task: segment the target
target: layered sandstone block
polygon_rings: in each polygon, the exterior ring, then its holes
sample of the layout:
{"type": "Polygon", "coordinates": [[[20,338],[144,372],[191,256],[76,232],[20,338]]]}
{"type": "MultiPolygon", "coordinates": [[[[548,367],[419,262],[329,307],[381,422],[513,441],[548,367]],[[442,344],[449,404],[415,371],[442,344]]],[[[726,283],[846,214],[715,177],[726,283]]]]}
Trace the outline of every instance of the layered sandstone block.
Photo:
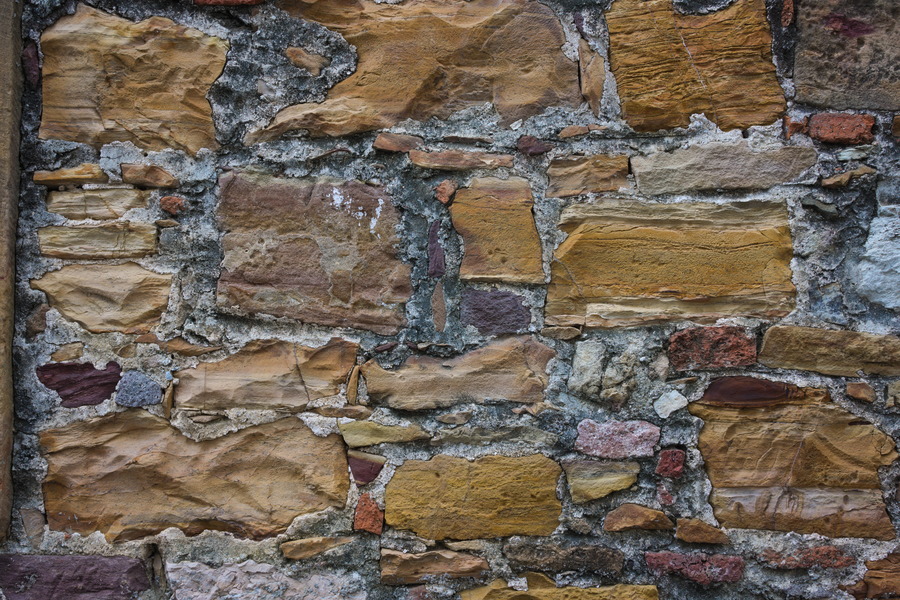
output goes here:
{"type": "Polygon", "coordinates": [[[506,581],[498,580],[489,585],[461,593],[462,600],[659,600],[659,595],[656,585],[636,585],[618,584],[610,586],[590,587],[585,588],[573,586],[557,587],[553,580],[543,574],[529,573],[526,575],[528,590],[524,592],[507,586],[506,581]]]}
{"type": "Polygon", "coordinates": [[[50,192],[47,197],[47,210],[73,220],[93,219],[100,220],[116,219],[122,216],[129,210],[147,207],[147,193],[139,190],[131,189],[112,188],[110,189],[62,191],[50,192]]]}
{"type": "Polygon", "coordinates": [[[841,330],[829,330],[805,327],[787,326],[773,326],[766,331],[759,357],[759,362],[769,367],[808,370],[830,375],[857,377],[859,372],[892,376],[900,375],[900,337],[893,335],[881,335],[841,330]]]}
{"type": "Polygon", "coordinates": [[[793,308],[795,291],[791,279],[792,246],[786,208],[783,204],[755,201],[722,205],[696,202],[688,204],[653,204],[624,200],[605,200],[594,204],[572,205],[563,211],[559,226],[569,236],[555,251],[545,313],[548,325],[581,325],[591,327],[631,326],[686,318],[706,323],[724,316],[752,316],[770,318],[786,315],[793,308]]]}
{"type": "Polygon", "coordinates": [[[68,227],[64,226],[49,226],[37,230],[41,252],[44,256],[67,259],[98,259],[139,258],[155,253],[157,246],[157,228],[153,224],[137,222],[122,222],[95,226],[68,227]]]}

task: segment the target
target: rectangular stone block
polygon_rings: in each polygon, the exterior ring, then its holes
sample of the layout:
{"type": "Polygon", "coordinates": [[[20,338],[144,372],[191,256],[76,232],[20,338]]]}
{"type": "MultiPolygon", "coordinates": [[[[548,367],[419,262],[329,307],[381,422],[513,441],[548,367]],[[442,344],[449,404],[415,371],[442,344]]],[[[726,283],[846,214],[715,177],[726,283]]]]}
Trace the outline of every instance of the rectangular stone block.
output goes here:
{"type": "Polygon", "coordinates": [[[47,210],[73,220],[93,219],[98,220],[114,219],[123,216],[128,210],[147,207],[147,193],[139,190],[133,189],[112,188],[112,189],[61,191],[49,192],[47,198],[47,210]]]}
{"type": "Polygon", "coordinates": [[[157,246],[157,228],[153,224],[138,222],[123,222],[96,226],[48,226],[38,230],[38,237],[42,256],[66,259],[96,259],[139,258],[155,253],[157,246]]]}
{"type": "Polygon", "coordinates": [[[868,374],[893,376],[900,375],[900,337],[893,335],[880,335],[842,330],[829,330],[805,327],[787,326],[773,326],[766,331],[758,361],[768,367],[816,371],[824,374],[851,377],[858,377],[858,370],[868,374]]]}

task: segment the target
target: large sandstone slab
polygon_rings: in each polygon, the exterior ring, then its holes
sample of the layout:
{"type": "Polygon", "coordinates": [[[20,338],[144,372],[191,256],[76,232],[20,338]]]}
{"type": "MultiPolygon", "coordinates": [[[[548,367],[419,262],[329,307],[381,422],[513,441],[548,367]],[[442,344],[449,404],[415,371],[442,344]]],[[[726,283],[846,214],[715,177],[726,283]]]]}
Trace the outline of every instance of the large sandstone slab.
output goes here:
{"type": "Polygon", "coordinates": [[[216,439],[199,442],[192,441],[162,419],[141,410],[131,410],[42,432],[40,439],[49,467],[42,487],[50,529],[84,534],[101,531],[109,541],[134,540],[174,526],[192,536],[208,529],[231,532],[244,537],[258,539],[284,532],[296,516],[345,505],[349,484],[344,446],[340,436],[317,437],[297,418],[288,418],[248,428],[216,439]]]}
{"type": "Polygon", "coordinates": [[[900,74],[895,67],[900,60],[900,46],[895,25],[900,19],[900,5],[894,0],[868,0],[864,2],[848,2],[840,0],[818,0],[804,3],[797,13],[798,41],[794,70],[795,83],[798,101],[819,106],[842,109],[900,110],[900,74]]]}
{"type": "Polygon", "coordinates": [[[139,258],[155,253],[157,248],[157,228],[154,224],[138,222],[120,222],[95,226],[49,226],[41,228],[37,231],[41,254],[49,257],[67,259],[98,259],[139,258]]]}
{"type": "Polygon", "coordinates": [[[338,136],[358,132],[387,128],[407,118],[424,121],[432,117],[445,118],[460,110],[491,101],[506,124],[541,113],[546,108],[556,106],[578,107],[581,103],[577,64],[565,56],[560,47],[567,42],[562,27],[552,9],[535,0],[417,0],[395,4],[341,0],[282,0],[279,5],[295,16],[320,24],[340,34],[357,49],[359,59],[354,73],[331,89],[324,102],[300,104],[282,110],[265,129],[249,134],[248,143],[271,140],[288,131],[303,129],[315,136],[338,136]]]}
{"type": "Polygon", "coordinates": [[[130,600],[151,587],[146,568],[140,560],[123,556],[73,556],[17,555],[0,555],[0,591],[9,600],[130,600]]]}
{"type": "Polygon", "coordinates": [[[31,282],[32,287],[46,293],[51,306],[56,309],[66,318],[77,322],[90,332],[97,333],[119,331],[129,333],[146,333],[158,323],[168,304],[172,275],[153,273],[134,263],[129,262],[120,265],[80,264],[67,265],[31,282]]]}
{"type": "Polygon", "coordinates": [[[218,362],[204,362],[194,368],[178,371],[175,401],[178,408],[204,410],[221,410],[233,408],[292,411],[302,411],[313,401],[325,397],[337,395],[356,362],[357,344],[333,338],[328,344],[315,348],[278,340],[253,341],[233,355],[218,362]]]}
{"type": "Polygon", "coordinates": [[[895,533],[883,501],[878,469],[892,463],[898,457],[893,440],[868,422],[831,402],[826,391],[748,377],[729,377],[715,380],[700,400],[690,405],[689,412],[705,420],[698,443],[713,489],[711,500],[716,517],[723,526],[730,527],[818,533],[833,537],[870,537],[880,539],[894,539],[895,533]]]}
{"type": "Polygon", "coordinates": [[[778,368],[808,370],[830,375],[857,377],[859,372],[891,376],[900,375],[900,337],[892,335],[881,335],[842,330],[829,330],[805,327],[787,326],[773,326],[766,331],[758,361],[766,366],[778,368]]]}
{"type": "Polygon", "coordinates": [[[147,193],[137,189],[112,188],[110,189],[62,191],[50,192],[47,197],[47,210],[73,220],[93,219],[100,220],[116,219],[124,215],[128,210],[147,207],[147,193]]]}
{"type": "Polygon", "coordinates": [[[732,142],[715,142],[647,156],[636,156],[631,159],[631,166],[640,192],[649,195],[673,194],[712,190],[765,189],[791,181],[816,163],[817,155],[815,149],[798,146],[785,146],[776,148],[752,149],[746,141],[732,142]]]}
{"type": "Polygon", "coordinates": [[[362,328],[386,335],[396,334],[406,323],[404,304],[411,294],[410,267],[397,256],[399,213],[384,189],[355,181],[344,181],[330,178],[296,179],[231,171],[220,177],[219,223],[225,234],[223,238],[224,257],[217,301],[221,307],[253,314],[263,313],[326,326],[362,328]]]}
{"type": "Polygon", "coordinates": [[[556,488],[561,469],[557,463],[541,455],[520,457],[488,456],[473,461],[439,454],[428,461],[408,460],[398,468],[385,490],[385,516],[388,524],[398,529],[409,529],[427,539],[473,539],[519,535],[550,535],[559,524],[561,504],[556,495],[556,488]]]}
{"type": "Polygon", "coordinates": [[[618,327],[685,319],[708,323],[725,316],[748,316],[771,318],[785,315],[793,308],[795,291],[791,278],[790,260],[793,254],[786,207],[780,203],[756,201],[720,205],[700,202],[663,205],[624,200],[606,200],[593,204],[572,205],[563,211],[559,226],[569,236],[555,251],[545,312],[547,325],[581,325],[591,327],[618,327]]]}
{"type": "Polygon", "coordinates": [[[607,586],[583,588],[571,586],[559,587],[547,576],[534,573],[526,574],[528,590],[524,592],[507,586],[504,581],[498,580],[490,585],[462,592],[461,596],[462,600],[658,600],[659,596],[656,585],[637,585],[619,584],[607,586]]]}
{"type": "Polygon", "coordinates": [[[74,15],[64,16],[44,32],[41,38],[43,61],[43,107],[40,134],[41,139],[60,139],[99,146],[116,141],[131,142],[141,148],[156,151],[173,148],[195,153],[202,148],[217,149],[211,106],[205,96],[224,68],[228,43],[161,17],[154,17],[137,23],[79,4],[74,15]]]}
{"type": "Polygon", "coordinates": [[[401,366],[393,370],[383,369],[374,359],[367,362],[361,369],[370,398],[377,403],[401,410],[427,410],[447,407],[461,403],[497,400],[526,403],[535,403],[543,400],[543,393],[548,381],[546,369],[548,362],[555,354],[552,349],[528,337],[510,337],[454,358],[446,359],[424,356],[412,356],[401,366]]]}
{"type": "Polygon", "coordinates": [[[771,124],[779,118],[785,109],[785,97],[776,77],[771,51],[772,38],[767,21],[764,0],[738,0],[731,7],[705,15],[685,15],[674,12],[671,0],[617,0],[606,13],[610,36],[610,65],[615,76],[625,119],[637,132],[688,126],[692,114],[702,113],[724,130],[771,124]]]}
{"type": "Polygon", "coordinates": [[[529,181],[514,176],[506,180],[494,178],[474,178],[468,186],[457,191],[450,209],[453,226],[464,240],[464,254],[460,270],[460,278],[465,280],[491,282],[528,283],[539,284],[545,281],[542,259],[542,251],[532,211],[534,203],[529,181]]]}
{"type": "Polygon", "coordinates": [[[381,549],[381,583],[389,585],[403,585],[468,577],[479,577],[491,569],[484,558],[474,555],[446,550],[431,551],[418,554],[410,554],[388,549],[381,549]]]}

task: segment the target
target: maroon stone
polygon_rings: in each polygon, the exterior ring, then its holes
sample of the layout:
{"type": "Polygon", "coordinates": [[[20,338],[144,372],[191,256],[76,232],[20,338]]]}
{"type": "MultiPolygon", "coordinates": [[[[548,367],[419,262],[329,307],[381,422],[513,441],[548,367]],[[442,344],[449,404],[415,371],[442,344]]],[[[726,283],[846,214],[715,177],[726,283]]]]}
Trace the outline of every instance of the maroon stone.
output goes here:
{"type": "Polygon", "coordinates": [[[778,404],[801,394],[799,387],[789,384],[744,376],[723,377],[712,381],[699,402],[718,406],[741,407],[760,407],[778,404]]]}
{"type": "Polygon", "coordinates": [[[716,583],[733,583],[738,581],[743,577],[744,559],[738,556],[722,555],[712,555],[700,553],[694,554],[683,554],[672,552],[665,551],[661,552],[645,552],[644,556],[648,567],[658,576],[669,574],[675,574],[704,586],[716,583]]]}
{"type": "Polygon", "coordinates": [[[444,276],[446,270],[444,250],[439,241],[440,225],[440,221],[435,221],[430,227],[428,239],[428,276],[438,278],[444,276]]]}
{"type": "Polygon", "coordinates": [[[856,562],[854,558],[846,554],[840,549],[831,545],[823,545],[801,550],[788,554],[782,554],[770,549],[763,553],[762,558],[770,567],[778,569],[806,569],[814,567],[827,568],[842,568],[852,566],[856,562]]]}
{"type": "Polygon", "coordinates": [[[876,30],[873,26],[863,21],[851,18],[839,13],[831,13],[826,17],[824,25],[833,32],[851,39],[855,39],[872,33],[876,30]]]}
{"type": "Polygon", "coordinates": [[[663,482],[657,482],[657,501],[663,506],[671,506],[675,504],[675,498],[670,490],[666,486],[663,482]]]}
{"type": "Polygon", "coordinates": [[[36,88],[40,86],[41,74],[40,62],[38,49],[36,43],[32,40],[28,40],[23,47],[22,56],[22,62],[23,70],[25,74],[25,78],[31,87],[36,88]]]}
{"type": "Polygon", "coordinates": [[[617,459],[635,457],[650,456],[654,455],[654,447],[660,436],[660,429],[651,423],[644,421],[608,421],[600,423],[586,418],[577,426],[578,436],[576,442],[576,450],[596,457],[617,459]]]}
{"type": "Polygon", "coordinates": [[[140,593],[151,588],[145,567],[141,561],[130,557],[14,555],[0,555],[0,588],[8,600],[130,600],[140,593]]]}
{"type": "Polygon", "coordinates": [[[377,504],[369,494],[364,494],[359,499],[356,509],[354,519],[354,530],[370,532],[377,535],[381,535],[383,529],[384,515],[384,511],[379,508],[377,504]]]}
{"type": "Polygon", "coordinates": [[[543,154],[553,149],[554,145],[544,142],[533,136],[521,136],[517,142],[517,149],[522,153],[529,156],[534,156],[543,154]]]}
{"type": "Polygon", "coordinates": [[[376,479],[384,467],[384,463],[375,461],[367,460],[358,456],[348,456],[348,462],[354,481],[360,485],[365,485],[376,479]]]}
{"type": "Polygon", "coordinates": [[[869,143],[874,140],[873,128],[875,124],[875,116],[862,114],[828,113],[818,113],[809,118],[809,137],[828,143],[839,144],[858,144],[869,143]]]}
{"type": "Polygon", "coordinates": [[[61,406],[68,408],[75,408],[83,406],[96,405],[110,398],[120,380],[121,368],[116,362],[109,362],[103,370],[95,369],[92,364],[64,363],[51,363],[40,366],[36,369],[37,375],[42,384],[58,393],[62,400],[61,406]]]}
{"type": "Polygon", "coordinates": [[[677,370],[689,370],[726,368],[752,365],[757,361],[756,340],[742,328],[734,326],[724,326],[720,327],[695,327],[675,332],[669,339],[668,357],[671,365],[677,370]]]}
{"type": "Polygon", "coordinates": [[[655,473],[663,477],[672,478],[678,478],[682,476],[684,471],[684,464],[686,455],[684,451],[676,448],[662,450],[660,453],[657,467],[655,473]]]}
{"type": "Polygon", "coordinates": [[[388,342],[377,346],[374,348],[374,352],[379,353],[387,352],[392,350],[398,346],[398,342],[388,342]]]}
{"type": "Polygon", "coordinates": [[[509,291],[466,289],[462,293],[461,310],[461,320],[464,325],[474,325],[481,334],[490,336],[506,333],[516,333],[528,328],[531,322],[531,315],[529,309],[525,306],[523,297],[509,291]]]}

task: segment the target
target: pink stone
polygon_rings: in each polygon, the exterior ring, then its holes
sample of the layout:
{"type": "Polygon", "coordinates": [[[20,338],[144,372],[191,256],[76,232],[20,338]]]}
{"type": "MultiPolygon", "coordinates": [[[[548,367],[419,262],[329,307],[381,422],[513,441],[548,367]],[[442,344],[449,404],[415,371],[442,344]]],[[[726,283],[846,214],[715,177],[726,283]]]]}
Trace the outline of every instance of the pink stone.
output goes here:
{"type": "Polygon", "coordinates": [[[645,560],[649,568],[658,576],[668,574],[675,574],[705,586],[717,583],[733,583],[738,581],[743,577],[744,559],[738,556],[699,553],[693,554],[686,554],[664,551],[662,552],[644,552],[645,560]]]}
{"type": "Polygon", "coordinates": [[[680,449],[675,448],[671,449],[665,449],[660,452],[658,463],[655,473],[663,477],[672,478],[678,478],[682,476],[684,469],[684,464],[686,455],[684,451],[680,449]]]}
{"type": "Polygon", "coordinates": [[[644,421],[608,421],[601,423],[587,419],[578,424],[578,436],[576,442],[576,450],[597,457],[618,459],[632,457],[653,456],[654,448],[660,437],[660,429],[651,423],[644,421]]]}
{"type": "Polygon", "coordinates": [[[694,327],[675,332],[670,338],[668,352],[669,362],[678,371],[689,370],[724,368],[753,365],[756,361],[756,340],[741,327],[729,326],[719,327],[694,327]]]}

